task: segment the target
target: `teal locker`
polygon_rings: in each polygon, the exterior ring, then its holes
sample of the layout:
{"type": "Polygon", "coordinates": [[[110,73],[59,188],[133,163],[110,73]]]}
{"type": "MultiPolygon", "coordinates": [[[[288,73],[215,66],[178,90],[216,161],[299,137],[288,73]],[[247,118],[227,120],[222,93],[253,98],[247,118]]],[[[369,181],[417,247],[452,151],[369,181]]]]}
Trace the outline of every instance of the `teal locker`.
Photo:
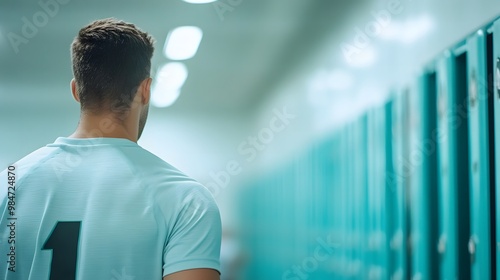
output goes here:
{"type": "MultiPolygon", "coordinates": [[[[357,245],[356,241],[356,237],[359,231],[358,222],[362,221],[363,221],[363,209],[362,191],[360,187],[359,177],[355,176],[359,173],[359,157],[359,140],[358,136],[359,130],[359,121],[351,122],[349,131],[350,147],[348,156],[346,159],[349,163],[351,172],[349,174],[350,183],[346,187],[348,191],[350,204],[349,205],[350,215],[348,221],[348,229],[345,233],[344,238],[349,252],[347,260],[348,266],[343,269],[345,269],[344,274],[346,278],[359,279],[362,272],[362,270],[348,269],[350,267],[355,267],[355,263],[361,259],[363,255],[363,253],[357,245]]],[[[362,229],[362,222],[359,225],[362,229]]]]}
{"type": "Polygon", "coordinates": [[[469,170],[468,147],[467,98],[467,81],[466,52],[454,53],[447,51],[437,62],[437,106],[438,128],[437,139],[439,155],[438,168],[439,184],[439,240],[437,244],[440,260],[440,271],[441,279],[470,279],[470,263],[468,255],[467,246],[469,235],[469,170]]]}
{"type": "Polygon", "coordinates": [[[367,140],[366,135],[366,117],[362,116],[353,123],[352,139],[353,147],[351,155],[353,163],[353,171],[352,175],[353,183],[350,188],[354,189],[353,196],[353,211],[355,214],[353,217],[353,228],[351,236],[348,239],[352,245],[355,252],[351,261],[352,270],[348,273],[349,279],[365,279],[365,274],[367,270],[370,259],[366,251],[366,245],[363,237],[367,235],[367,203],[366,190],[367,180],[366,173],[368,167],[366,161],[366,144],[367,140]]]}
{"type": "Polygon", "coordinates": [[[469,121],[470,161],[469,169],[471,174],[470,181],[471,233],[468,246],[471,257],[472,273],[472,279],[491,279],[491,272],[490,253],[491,247],[489,218],[490,220],[489,172],[488,103],[486,53],[486,37],[484,31],[481,30],[467,40],[468,96],[469,121]]]}
{"type": "Polygon", "coordinates": [[[368,278],[372,272],[372,266],[374,259],[370,249],[370,240],[371,230],[370,220],[371,216],[370,201],[369,184],[370,178],[368,174],[370,173],[373,167],[368,165],[368,156],[370,153],[368,142],[372,139],[369,139],[369,128],[370,126],[368,114],[366,113],[361,117],[360,128],[361,136],[359,144],[361,148],[362,153],[360,157],[361,162],[360,166],[362,169],[364,175],[360,187],[363,194],[363,227],[362,231],[363,235],[363,254],[362,258],[363,264],[363,279],[368,278]]]}
{"type": "Polygon", "coordinates": [[[469,235],[469,205],[468,138],[467,107],[466,103],[467,97],[467,79],[466,52],[452,53],[448,51],[437,61],[437,116],[438,122],[437,132],[435,137],[438,149],[438,174],[439,236],[436,249],[439,253],[440,279],[470,279],[470,262],[468,256],[467,246],[469,235]]]}
{"type": "Polygon", "coordinates": [[[365,149],[366,175],[367,180],[366,182],[365,195],[366,201],[365,205],[366,209],[365,223],[366,226],[364,235],[365,245],[365,254],[366,252],[364,278],[368,279],[375,269],[375,256],[372,239],[373,229],[374,231],[373,222],[374,211],[372,203],[373,199],[371,196],[375,187],[374,179],[374,174],[376,171],[373,158],[374,142],[377,142],[374,138],[374,126],[373,122],[372,111],[370,110],[366,113],[364,118],[366,122],[365,131],[366,139],[365,143],[366,151],[365,149]]]}
{"type": "Polygon", "coordinates": [[[395,95],[392,102],[387,104],[392,108],[387,110],[386,118],[387,122],[387,128],[386,145],[388,168],[393,170],[388,170],[386,180],[389,189],[392,190],[389,195],[391,208],[388,212],[388,217],[391,217],[392,230],[388,238],[391,260],[389,267],[390,271],[389,275],[391,279],[398,280],[407,279],[407,273],[406,256],[407,252],[406,207],[406,187],[408,182],[405,170],[404,159],[407,135],[406,130],[409,126],[405,123],[408,119],[407,115],[408,111],[405,105],[404,93],[400,93],[395,95]]]}
{"type": "Polygon", "coordinates": [[[412,118],[410,155],[409,159],[413,169],[411,182],[412,202],[412,235],[411,235],[413,255],[413,277],[423,279],[434,279],[438,278],[437,255],[435,244],[437,244],[437,218],[435,214],[437,211],[437,157],[436,144],[432,137],[432,133],[436,131],[436,88],[435,73],[425,73],[418,78],[417,91],[412,95],[413,103],[411,110],[412,118]]]}
{"type": "Polygon", "coordinates": [[[470,274],[470,264],[466,245],[468,241],[469,231],[469,216],[467,200],[469,196],[468,157],[466,152],[468,148],[467,135],[467,117],[463,103],[466,98],[466,73],[465,60],[466,54],[460,54],[456,56],[447,50],[444,56],[439,59],[437,65],[437,106],[438,128],[436,136],[438,146],[439,206],[439,240],[437,244],[440,260],[440,273],[441,279],[468,279],[470,274]]]}
{"type": "Polygon", "coordinates": [[[352,214],[349,223],[349,230],[345,236],[346,244],[348,244],[350,250],[350,254],[348,260],[348,267],[346,267],[345,275],[347,279],[362,279],[363,268],[356,264],[364,263],[364,253],[358,237],[364,229],[364,219],[363,178],[363,164],[361,152],[362,144],[362,122],[358,119],[350,124],[350,130],[349,134],[350,140],[350,145],[349,156],[345,159],[348,161],[351,168],[350,177],[351,183],[346,187],[348,190],[350,198],[350,210],[352,214]]]}
{"type": "Polygon", "coordinates": [[[453,102],[451,108],[452,114],[450,120],[453,129],[452,139],[456,139],[452,143],[454,147],[450,155],[454,160],[456,187],[456,201],[457,232],[456,251],[457,253],[458,279],[470,279],[471,275],[471,265],[467,246],[470,234],[470,188],[469,183],[470,179],[469,164],[469,139],[468,135],[469,131],[468,122],[467,102],[468,90],[467,67],[467,51],[454,52],[454,57],[452,62],[455,68],[453,76],[452,90],[450,98],[453,102]]]}
{"type": "Polygon", "coordinates": [[[386,190],[385,213],[385,229],[386,239],[384,248],[386,251],[387,257],[386,272],[387,278],[394,279],[396,269],[398,266],[397,253],[391,247],[391,243],[392,239],[399,227],[397,222],[398,212],[396,204],[396,191],[397,183],[392,179],[395,173],[393,161],[393,157],[394,153],[393,148],[394,143],[393,140],[393,107],[394,101],[391,98],[384,106],[384,142],[385,162],[384,181],[386,190]]]}
{"type": "MultiPolygon", "coordinates": [[[[340,193],[342,201],[341,204],[341,209],[343,216],[339,221],[340,225],[338,236],[340,241],[344,239],[345,233],[348,229],[347,225],[348,221],[349,210],[348,208],[350,204],[349,197],[348,188],[349,184],[350,168],[347,163],[347,159],[349,154],[349,147],[348,128],[347,126],[341,131],[343,143],[342,157],[341,164],[343,167],[343,174],[342,178],[341,191],[340,193]]],[[[347,251],[344,243],[340,248],[340,252],[338,260],[338,263],[340,263],[347,258],[347,251]]],[[[344,271],[342,266],[336,265],[338,273],[340,277],[339,279],[344,279],[345,277],[344,271]]]]}
{"type": "MultiPolygon", "coordinates": [[[[351,197],[349,192],[350,190],[346,187],[351,184],[350,179],[351,168],[347,160],[350,152],[351,146],[349,135],[350,129],[349,124],[343,128],[341,132],[341,136],[343,141],[343,147],[341,164],[343,169],[342,183],[340,192],[342,201],[341,203],[342,207],[341,209],[343,216],[339,221],[341,223],[338,235],[339,236],[339,240],[343,241],[346,234],[345,233],[349,231],[349,218],[351,217],[350,206],[352,204],[351,197]]],[[[344,241],[340,246],[340,252],[339,257],[337,260],[336,268],[340,277],[339,279],[346,279],[345,271],[345,267],[338,265],[340,263],[345,262],[349,258],[350,250],[344,241]]]]}
{"type": "Polygon", "coordinates": [[[437,141],[439,141],[437,136],[437,104],[436,100],[437,90],[437,76],[435,72],[431,72],[425,74],[421,83],[422,88],[421,93],[421,108],[423,115],[421,149],[423,153],[423,158],[422,171],[423,177],[421,189],[422,194],[420,207],[427,212],[427,217],[424,221],[420,221],[424,230],[426,253],[426,263],[428,279],[435,279],[439,278],[438,252],[435,245],[438,244],[438,216],[434,213],[438,213],[438,160],[437,141]]]}
{"type": "Polygon", "coordinates": [[[367,114],[366,140],[367,152],[367,187],[366,191],[367,195],[367,233],[367,254],[369,258],[366,279],[386,279],[387,257],[385,247],[386,238],[385,233],[385,203],[386,199],[385,176],[385,171],[384,112],[383,108],[372,108],[367,114]]]}
{"type": "Polygon", "coordinates": [[[364,279],[366,259],[365,255],[365,244],[363,238],[365,234],[366,223],[366,200],[365,195],[366,177],[364,176],[366,172],[366,165],[364,156],[366,148],[364,142],[365,141],[364,130],[365,125],[362,117],[349,124],[342,130],[341,135],[345,142],[345,147],[341,150],[344,154],[342,163],[345,167],[345,180],[342,186],[342,202],[345,208],[343,223],[344,225],[339,234],[343,250],[343,255],[335,264],[341,276],[339,279],[364,279]]]}
{"type": "MultiPolygon", "coordinates": [[[[345,202],[344,191],[345,165],[343,161],[344,160],[345,144],[344,136],[341,130],[337,132],[338,140],[338,153],[337,160],[335,163],[335,168],[338,169],[338,178],[335,179],[336,183],[335,188],[336,192],[335,199],[336,204],[334,208],[336,218],[334,221],[335,228],[334,235],[335,239],[340,239],[340,233],[342,229],[342,225],[341,222],[345,214],[344,203],[345,202]]],[[[331,262],[330,263],[331,268],[330,269],[333,273],[335,279],[341,279],[337,264],[340,258],[342,253],[340,247],[339,250],[334,251],[334,254],[331,262]]]]}
{"type": "MultiPolygon", "coordinates": [[[[342,171],[341,174],[341,181],[339,187],[339,208],[340,216],[338,222],[338,230],[337,235],[339,240],[343,241],[348,230],[348,224],[351,213],[349,211],[349,207],[352,203],[350,200],[349,191],[351,190],[349,187],[350,183],[349,178],[351,169],[348,161],[350,149],[349,126],[347,125],[339,132],[341,140],[340,151],[341,155],[339,165],[342,171]]],[[[348,257],[349,251],[344,241],[340,245],[335,263],[333,263],[336,274],[338,279],[346,279],[345,269],[346,265],[342,265],[348,257]]]]}
{"type": "Polygon", "coordinates": [[[411,100],[411,87],[405,88],[401,97],[403,106],[402,107],[403,113],[402,130],[403,134],[402,141],[402,166],[401,168],[403,177],[402,184],[403,188],[402,188],[404,215],[403,219],[404,223],[404,233],[403,237],[404,241],[403,246],[405,253],[404,263],[405,273],[405,279],[410,279],[413,269],[413,244],[411,236],[413,231],[412,222],[412,201],[411,197],[412,193],[412,176],[411,172],[413,171],[409,162],[412,141],[411,140],[411,132],[410,134],[412,124],[411,108],[410,104],[411,100]]]}
{"type": "MultiPolygon", "coordinates": [[[[343,174],[342,165],[343,165],[342,158],[343,145],[342,138],[342,134],[337,131],[334,135],[334,139],[332,143],[331,151],[332,159],[331,166],[327,172],[331,173],[331,182],[326,187],[330,189],[329,194],[326,198],[327,200],[327,207],[329,228],[327,231],[326,237],[330,236],[334,240],[338,240],[339,222],[342,216],[344,215],[342,211],[341,204],[344,199],[341,194],[342,189],[341,182],[343,174]]],[[[331,256],[326,262],[326,270],[332,278],[339,279],[339,276],[336,265],[338,262],[339,254],[338,250],[332,252],[331,256]]]]}
{"type": "Polygon", "coordinates": [[[376,218],[378,225],[373,237],[374,238],[377,250],[377,269],[378,275],[381,275],[380,279],[384,279],[388,278],[388,272],[387,267],[388,263],[387,236],[387,203],[389,190],[385,180],[385,175],[387,171],[387,165],[385,148],[386,126],[386,118],[385,106],[382,106],[376,109],[376,115],[375,120],[376,124],[377,146],[374,152],[377,169],[377,181],[379,185],[377,189],[379,191],[376,203],[374,203],[379,212],[376,218]]]}
{"type": "Polygon", "coordinates": [[[408,153],[403,157],[405,168],[408,168],[406,178],[408,182],[410,217],[410,224],[409,241],[411,261],[411,278],[421,279],[425,279],[426,274],[425,263],[425,245],[422,239],[422,229],[418,221],[425,220],[426,216],[425,212],[419,208],[421,196],[420,191],[422,176],[421,167],[423,159],[419,147],[420,139],[422,139],[421,133],[422,119],[422,115],[419,98],[420,94],[418,90],[418,82],[409,87],[408,96],[409,125],[408,130],[408,153]]]}
{"type": "Polygon", "coordinates": [[[495,152],[495,159],[496,195],[496,243],[497,241],[496,250],[496,257],[497,279],[500,280],[500,205],[500,20],[497,20],[494,25],[494,54],[492,58],[493,60],[494,74],[495,80],[492,99],[493,99],[494,109],[494,120],[495,128],[494,126],[495,152]]]}
{"type": "Polygon", "coordinates": [[[380,191],[380,196],[378,202],[378,208],[380,212],[378,216],[379,221],[379,225],[374,237],[378,246],[378,270],[380,271],[381,279],[385,279],[389,278],[389,272],[388,268],[389,258],[388,236],[387,232],[388,226],[387,212],[388,196],[392,191],[387,184],[385,178],[388,169],[387,162],[386,145],[387,129],[386,108],[385,104],[377,109],[378,146],[376,152],[377,163],[380,167],[379,172],[377,175],[377,179],[380,185],[379,189],[380,191]]]}
{"type": "Polygon", "coordinates": [[[438,193],[439,207],[439,240],[436,248],[440,255],[440,279],[455,279],[458,277],[457,258],[457,219],[456,215],[457,211],[456,205],[456,170],[454,167],[454,134],[452,124],[449,118],[451,107],[454,103],[453,92],[454,58],[448,50],[443,57],[439,58],[437,65],[437,83],[438,89],[436,97],[438,121],[436,142],[438,150],[438,162],[439,178],[438,183],[439,189],[438,193]]]}

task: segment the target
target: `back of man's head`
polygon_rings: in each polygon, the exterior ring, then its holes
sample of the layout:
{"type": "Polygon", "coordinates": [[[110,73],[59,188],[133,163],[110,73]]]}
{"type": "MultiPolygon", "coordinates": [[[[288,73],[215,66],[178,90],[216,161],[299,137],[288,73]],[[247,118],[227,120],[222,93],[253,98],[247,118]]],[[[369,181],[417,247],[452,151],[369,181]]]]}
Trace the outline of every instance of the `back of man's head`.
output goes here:
{"type": "Polygon", "coordinates": [[[135,25],[114,19],[110,18],[95,21],[81,29],[71,45],[73,72],[76,83],[76,89],[79,96],[82,111],[97,113],[110,110],[119,114],[123,114],[130,108],[137,89],[141,82],[150,76],[151,60],[154,50],[154,41],[151,36],[135,27],[135,25]]]}

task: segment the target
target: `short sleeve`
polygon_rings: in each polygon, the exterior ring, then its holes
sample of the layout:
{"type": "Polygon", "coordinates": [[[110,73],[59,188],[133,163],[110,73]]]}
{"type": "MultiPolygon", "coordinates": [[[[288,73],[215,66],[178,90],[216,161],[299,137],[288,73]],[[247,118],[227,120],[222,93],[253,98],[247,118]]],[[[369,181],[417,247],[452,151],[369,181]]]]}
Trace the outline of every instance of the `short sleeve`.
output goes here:
{"type": "Polygon", "coordinates": [[[178,213],[163,250],[163,276],[183,270],[199,268],[208,268],[220,271],[221,223],[220,213],[216,203],[213,197],[209,191],[201,185],[196,183],[190,183],[189,186],[183,186],[178,198],[180,202],[178,213]]]}

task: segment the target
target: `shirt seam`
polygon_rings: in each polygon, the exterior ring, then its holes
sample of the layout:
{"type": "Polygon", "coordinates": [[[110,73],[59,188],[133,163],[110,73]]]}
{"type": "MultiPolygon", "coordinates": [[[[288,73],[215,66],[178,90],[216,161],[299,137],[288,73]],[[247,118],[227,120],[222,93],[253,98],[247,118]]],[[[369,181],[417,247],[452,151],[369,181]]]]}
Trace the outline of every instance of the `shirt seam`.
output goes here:
{"type": "MultiPolygon", "coordinates": [[[[33,174],[41,165],[45,163],[49,160],[53,158],[57,155],[61,153],[61,150],[56,149],[48,154],[43,158],[40,160],[25,172],[26,175],[20,178],[16,184],[16,190],[17,192],[20,188],[23,182],[33,174]]],[[[17,163],[12,164],[15,166],[16,164],[17,163]]]]}

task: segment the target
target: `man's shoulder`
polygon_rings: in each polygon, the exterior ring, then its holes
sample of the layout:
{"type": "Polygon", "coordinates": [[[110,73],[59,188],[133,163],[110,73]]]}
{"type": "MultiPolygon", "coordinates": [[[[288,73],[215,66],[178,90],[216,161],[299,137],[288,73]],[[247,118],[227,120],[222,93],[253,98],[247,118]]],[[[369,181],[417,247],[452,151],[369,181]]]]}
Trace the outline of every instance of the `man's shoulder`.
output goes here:
{"type": "Polygon", "coordinates": [[[55,149],[50,147],[44,146],[30,153],[13,163],[9,164],[9,167],[5,168],[1,173],[7,172],[8,168],[16,170],[17,177],[23,176],[51,156],[55,151],[55,149]]]}
{"type": "Polygon", "coordinates": [[[136,162],[135,164],[138,169],[138,175],[142,185],[153,199],[158,202],[170,201],[166,204],[170,207],[178,207],[182,208],[182,205],[195,205],[202,206],[206,209],[217,208],[214,198],[211,192],[203,185],[190,176],[181,171],[166,161],[160,158],[147,150],[143,149],[141,157],[144,163],[136,162]]]}
{"type": "Polygon", "coordinates": [[[191,177],[168,162],[145,149],[141,148],[140,149],[137,154],[131,158],[132,163],[137,171],[138,175],[143,177],[141,179],[149,185],[164,186],[169,186],[173,185],[177,187],[188,189],[193,189],[204,188],[203,186],[191,177]]]}
{"type": "Polygon", "coordinates": [[[141,147],[140,146],[136,153],[132,155],[130,153],[131,160],[134,165],[141,173],[160,174],[168,173],[176,176],[180,178],[185,177],[190,178],[181,171],[163,159],[159,157],[151,152],[141,147]]]}

